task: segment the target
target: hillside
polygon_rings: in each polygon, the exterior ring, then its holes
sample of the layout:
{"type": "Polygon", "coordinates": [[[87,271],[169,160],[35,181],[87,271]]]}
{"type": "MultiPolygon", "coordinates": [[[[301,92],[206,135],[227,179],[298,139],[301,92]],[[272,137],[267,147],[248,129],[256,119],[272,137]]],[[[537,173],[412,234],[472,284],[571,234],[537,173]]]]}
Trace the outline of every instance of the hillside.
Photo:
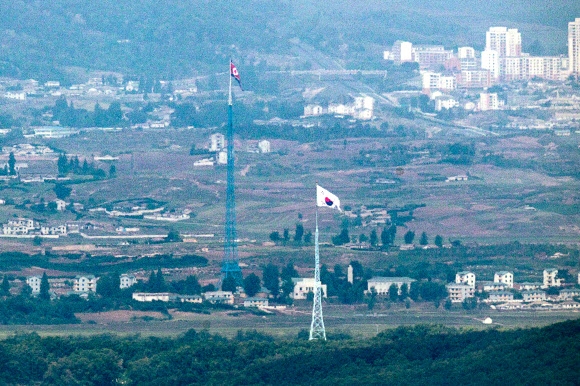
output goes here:
{"type": "Polygon", "coordinates": [[[317,51],[326,53],[339,60],[341,65],[359,68],[380,66],[381,51],[395,40],[404,39],[419,43],[439,43],[451,47],[468,44],[481,49],[484,43],[484,32],[491,25],[507,25],[521,29],[525,49],[534,54],[554,54],[565,53],[567,22],[580,14],[580,3],[561,0],[550,2],[489,1],[484,3],[468,0],[450,3],[443,1],[428,2],[372,1],[338,1],[313,3],[305,1],[196,1],[192,2],[107,0],[92,2],[61,0],[46,2],[13,1],[1,0],[0,5],[0,76],[74,81],[76,74],[85,70],[114,70],[129,76],[151,76],[168,79],[215,72],[231,55],[250,66],[266,59],[272,67],[311,67],[317,51]],[[304,50],[305,45],[313,51],[304,50]]]}

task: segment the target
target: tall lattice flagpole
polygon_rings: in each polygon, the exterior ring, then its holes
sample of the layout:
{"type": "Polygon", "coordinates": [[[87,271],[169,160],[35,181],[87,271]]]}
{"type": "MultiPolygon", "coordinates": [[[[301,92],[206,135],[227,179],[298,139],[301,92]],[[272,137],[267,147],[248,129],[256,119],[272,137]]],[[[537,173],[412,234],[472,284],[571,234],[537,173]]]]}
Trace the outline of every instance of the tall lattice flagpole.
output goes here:
{"type": "Polygon", "coordinates": [[[234,165],[234,146],[233,123],[232,73],[231,72],[232,64],[230,60],[230,68],[228,106],[228,127],[226,136],[227,144],[227,177],[226,200],[225,228],[224,255],[221,271],[222,281],[230,276],[235,280],[237,285],[242,285],[243,279],[241,269],[238,262],[237,239],[236,221],[235,200],[234,165]]]}
{"type": "Polygon", "coordinates": [[[315,259],[314,296],[311,326],[309,340],[321,339],[326,340],[325,330],[322,311],[322,289],[320,279],[319,243],[318,216],[318,206],[316,212],[315,244],[315,259]]]}

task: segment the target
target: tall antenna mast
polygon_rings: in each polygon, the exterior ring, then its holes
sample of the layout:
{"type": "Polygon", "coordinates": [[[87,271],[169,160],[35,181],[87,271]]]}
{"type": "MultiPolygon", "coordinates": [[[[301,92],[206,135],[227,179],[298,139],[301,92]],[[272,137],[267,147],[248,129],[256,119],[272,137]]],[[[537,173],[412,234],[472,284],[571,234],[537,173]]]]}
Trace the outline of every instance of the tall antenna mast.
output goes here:
{"type": "Polygon", "coordinates": [[[326,341],[326,337],[322,311],[322,288],[320,280],[319,244],[318,215],[318,205],[316,211],[315,245],[315,259],[314,296],[311,326],[309,340],[321,339],[326,341]]]}

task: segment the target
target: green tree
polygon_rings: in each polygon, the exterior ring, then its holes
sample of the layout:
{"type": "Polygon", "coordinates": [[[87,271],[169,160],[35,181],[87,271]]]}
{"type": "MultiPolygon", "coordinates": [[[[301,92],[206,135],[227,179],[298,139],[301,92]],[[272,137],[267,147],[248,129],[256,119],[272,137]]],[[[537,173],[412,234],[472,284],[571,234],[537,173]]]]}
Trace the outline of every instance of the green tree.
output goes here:
{"type": "Polygon", "coordinates": [[[227,291],[236,292],[237,288],[236,280],[231,276],[226,276],[222,281],[222,291],[227,291]]]}
{"type": "Polygon", "coordinates": [[[247,296],[252,297],[256,295],[260,290],[261,286],[261,280],[256,274],[252,273],[249,275],[245,277],[243,283],[244,290],[247,296]]]}
{"type": "MultiPolygon", "coordinates": [[[[120,276],[115,273],[104,275],[99,278],[97,289],[97,293],[105,298],[113,298],[118,297],[121,291],[120,288],[120,276]]],[[[154,282],[156,282],[156,278],[155,276],[154,282]]],[[[155,288],[154,290],[156,293],[157,291],[155,288]]]]}
{"type": "Polygon", "coordinates": [[[16,168],[15,170],[16,160],[13,152],[10,152],[8,162],[9,171],[9,175],[16,175],[16,168]]]}
{"type": "Polygon", "coordinates": [[[156,288],[155,292],[163,292],[167,291],[167,286],[165,282],[161,268],[158,268],[156,275],[156,288]]]}
{"type": "Polygon", "coordinates": [[[368,241],[368,238],[364,233],[359,235],[359,241],[360,243],[364,243],[368,241]]]}
{"type": "Polygon", "coordinates": [[[285,228],[283,232],[283,239],[285,243],[289,241],[290,236],[289,235],[289,229],[287,228],[285,228]]]}
{"type": "Polygon", "coordinates": [[[395,301],[398,299],[399,293],[399,289],[397,285],[398,284],[392,283],[388,290],[388,295],[390,300],[394,302],[395,301]]]}
{"type": "Polygon", "coordinates": [[[63,184],[56,184],[54,188],[53,189],[58,199],[64,200],[69,196],[72,190],[71,188],[63,184]]]}
{"type": "Polygon", "coordinates": [[[183,240],[178,231],[174,229],[171,229],[165,239],[166,242],[182,242],[183,240]]]}
{"type": "Polygon", "coordinates": [[[371,232],[370,237],[370,242],[371,246],[376,246],[378,242],[378,238],[377,233],[375,229],[374,228],[371,232]]]}
{"type": "Polygon", "coordinates": [[[302,224],[301,223],[297,223],[296,226],[294,238],[294,241],[299,242],[301,242],[304,234],[304,228],[302,224]]]}
{"type": "Polygon", "coordinates": [[[10,284],[7,275],[4,275],[2,282],[0,286],[1,295],[4,296],[10,296],[10,284]]]}
{"type": "Polygon", "coordinates": [[[50,294],[49,289],[50,291],[50,285],[45,271],[41,279],[40,288],[39,298],[45,300],[50,300],[50,294]]]}
{"type": "Polygon", "coordinates": [[[422,232],[420,239],[420,245],[426,246],[427,244],[428,246],[428,238],[426,232],[422,232]]]}
{"type": "Polygon", "coordinates": [[[312,241],[312,233],[311,231],[307,231],[304,236],[304,242],[307,243],[311,243],[312,241]]]}
{"type": "Polygon", "coordinates": [[[409,230],[405,233],[404,238],[404,240],[406,244],[412,244],[415,236],[415,232],[409,230]]]}
{"type": "Polygon", "coordinates": [[[346,244],[350,242],[350,239],[348,229],[344,228],[343,228],[340,234],[333,237],[332,236],[332,241],[334,245],[342,245],[346,244]]]}
{"type": "Polygon", "coordinates": [[[278,242],[280,239],[280,235],[278,231],[273,231],[269,236],[270,240],[274,242],[278,242]]]}
{"type": "Polygon", "coordinates": [[[109,169],[109,177],[111,178],[115,178],[117,174],[116,170],[116,166],[113,164],[112,163],[109,169]]]}
{"type": "Polygon", "coordinates": [[[40,236],[36,235],[33,239],[33,245],[38,246],[42,245],[42,238],[40,236]]]}
{"type": "Polygon", "coordinates": [[[403,301],[409,297],[409,288],[407,284],[405,283],[404,283],[401,285],[399,298],[403,301]]]}
{"type": "Polygon", "coordinates": [[[437,247],[441,248],[443,245],[443,237],[439,235],[436,235],[434,241],[434,243],[437,247]]]}
{"type": "Polygon", "coordinates": [[[263,280],[265,288],[267,288],[274,297],[277,298],[279,294],[280,288],[280,277],[279,270],[277,266],[271,263],[270,263],[263,269],[263,280]]]}

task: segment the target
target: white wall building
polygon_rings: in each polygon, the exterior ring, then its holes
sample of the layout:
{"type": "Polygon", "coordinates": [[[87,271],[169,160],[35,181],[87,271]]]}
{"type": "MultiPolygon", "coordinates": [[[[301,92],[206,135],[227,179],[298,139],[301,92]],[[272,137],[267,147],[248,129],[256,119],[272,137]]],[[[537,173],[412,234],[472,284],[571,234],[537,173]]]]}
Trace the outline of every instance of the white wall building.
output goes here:
{"type": "Polygon", "coordinates": [[[270,141],[264,140],[258,142],[258,148],[261,154],[262,153],[267,153],[271,152],[271,145],[270,141]]]}
{"type": "Polygon", "coordinates": [[[208,291],[203,294],[206,301],[215,304],[234,304],[234,294],[230,291],[208,291]]]}
{"type": "Polygon", "coordinates": [[[170,293],[148,293],[136,292],[132,294],[132,299],[136,301],[143,302],[148,302],[157,301],[168,302],[177,297],[170,293]]]}
{"type": "Polygon", "coordinates": [[[462,271],[457,273],[456,274],[455,283],[458,284],[465,284],[470,286],[471,287],[475,287],[476,277],[474,273],[467,271],[462,271]]]}
{"type": "Polygon", "coordinates": [[[520,56],[522,52],[521,34],[519,33],[517,29],[509,29],[506,27],[491,27],[486,33],[486,50],[492,50],[497,51],[500,57],[513,57],[520,56]]]}
{"type": "Polygon", "coordinates": [[[553,269],[545,269],[543,272],[543,286],[546,287],[552,287],[556,286],[557,287],[561,285],[561,279],[556,278],[558,274],[558,269],[551,268],[553,269]]]}
{"type": "Polygon", "coordinates": [[[484,69],[489,70],[492,79],[497,80],[500,75],[500,68],[499,55],[497,51],[493,50],[484,50],[481,54],[481,68],[484,69]]]}
{"type": "Polygon", "coordinates": [[[580,18],[576,18],[574,22],[569,22],[568,27],[568,63],[569,73],[579,75],[580,73],[580,18]]]}
{"type": "Polygon", "coordinates": [[[458,54],[457,54],[459,59],[464,59],[475,58],[475,51],[473,47],[458,47],[458,54]]]}
{"type": "Polygon", "coordinates": [[[407,284],[407,290],[409,290],[412,283],[417,280],[407,277],[374,277],[369,279],[367,284],[369,293],[374,289],[378,295],[385,295],[389,293],[389,289],[393,284],[397,286],[399,295],[401,292],[401,288],[403,284],[407,284]]]}
{"type": "Polygon", "coordinates": [[[220,151],[221,150],[225,148],[225,138],[223,134],[219,133],[215,133],[210,136],[209,151],[214,152],[220,151]]]}
{"type": "Polygon", "coordinates": [[[413,46],[411,42],[397,41],[393,44],[391,53],[393,60],[396,64],[400,64],[406,62],[413,62],[413,46]]]}
{"type": "Polygon", "coordinates": [[[84,276],[80,275],[75,277],[73,287],[73,291],[79,293],[96,292],[97,286],[97,282],[98,278],[93,275],[88,275],[84,276]]]}
{"type": "Polygon", "coordinates": [[[530,291],[524,291],[521,293],[523,298],[524,303],[525,302],[529,302],[542,301],[546,300],[546,294],[544,291],[540,290],[532,290],[530,291]]]}
{"type": "Polygon", "coordinates": [[[120,277],[120,289],[123,289],[128,288],[132,286],[137,283],[137,280],[135,276],[131,274],[122,274],[120,277]]]}
{"type": "Polygon", "coordinates": [[[28,285],[31,289],[33,294],[37,294],[40,293],[41,279],[41,277],[37,276],[31,276],[26,279],[27,286],[28,285]]]}
{"type": "Polygon", "coordinates": [[[448,296],[452,303],[462,302],[468,298],[474,297],[475,291],[474,287],[467,284],[461,283],[452,283],[445,285],[448,292],[448,296]]]}
{"type": "Polygon", "coordinates": [[[513,274],[512,272],[504,271],[499,271],[494,273],[494,283],[499,283],[506,284],[509,288],[513,288],[513,274]]]}
{"type": "Polygon", "coordinates": [[[497,93],[480,93],[480,97],[478,107],[480,111],[483,111],[498,110],[500,105],[498,95],[497,93]]]}
{"type": "MultiPolygon", "coordinates": [[[[313,278],[291,278],[294,283],[294,289],[292,294],[292,298],[296,300],[302,300],[307,299],[308,293],[314,293],[315,279],[313,278]]],[[[327,296],[327,284],[321,284],[320,286],[322,290],[322,296],[326,298],[327,296]]]]}

